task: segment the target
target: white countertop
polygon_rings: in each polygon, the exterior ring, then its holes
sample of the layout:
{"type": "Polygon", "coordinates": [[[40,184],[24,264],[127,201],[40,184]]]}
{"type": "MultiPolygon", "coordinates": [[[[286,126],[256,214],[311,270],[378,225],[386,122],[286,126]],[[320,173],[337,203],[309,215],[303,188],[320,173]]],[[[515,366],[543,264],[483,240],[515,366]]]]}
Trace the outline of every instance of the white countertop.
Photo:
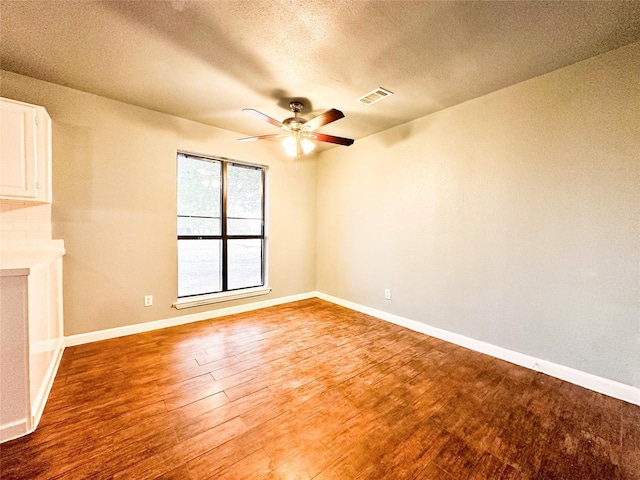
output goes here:
{"type": "Polygon", "coordinates": [[[0,276],[20,276],[29,275],[32,270],[37,269],[52,262],[66,253],[65,252],[63,240],[36,240],[32,241],[3,241],[0,245],[0,276]]]}

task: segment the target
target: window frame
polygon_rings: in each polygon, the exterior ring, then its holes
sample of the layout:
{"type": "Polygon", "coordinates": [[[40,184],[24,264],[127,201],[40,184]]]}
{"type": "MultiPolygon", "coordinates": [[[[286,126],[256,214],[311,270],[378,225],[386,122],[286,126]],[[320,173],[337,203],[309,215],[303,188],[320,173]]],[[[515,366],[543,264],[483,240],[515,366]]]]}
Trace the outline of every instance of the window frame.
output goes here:
{"type": "MultiPolygon", "coordinates": [[[[267,192],[268,166],[240,161],[223,157],[206,155],[182,151],[178,151],[176,155],[176,201],[178,197],[177,184],[178,162],[181,156],[198,160],[220,163],[220,235],[189,235],[179,234],[177,230],[178,220],[182,217],[197,217],[181,215],[176,211],[176,248],[180,240],[221,240],[221,291],[178,296],[173,306],[178,309],[268,294],[272,289],[268,287],[267,262],[267,192]],[[229,166],[254,169],[261,172],[261,207],[262,213],[260,234],[251,235],[245,234],[228,234],[228,172],[229,166]],[[229,241],[246,239],[261,240],[261,284],[254,286],[229,289],[229,241]]],[[[176,289],[179,281],[178,269],[176,280],[176,289]]]]}

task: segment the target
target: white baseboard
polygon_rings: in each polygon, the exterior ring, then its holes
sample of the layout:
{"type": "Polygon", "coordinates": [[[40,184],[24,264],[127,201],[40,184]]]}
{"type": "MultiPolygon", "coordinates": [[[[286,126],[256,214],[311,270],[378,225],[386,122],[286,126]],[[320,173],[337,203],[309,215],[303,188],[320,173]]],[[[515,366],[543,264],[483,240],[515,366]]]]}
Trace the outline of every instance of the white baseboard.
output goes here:
{"type": "Polygon", "coordinates": [[[166,319],[65,337],[64,346],[71,346],[123,336],[225,316],[316,297],[345,307],[451,343],[519,365],[586,388],[640,406],[640,389],[565,366],[497,346],[438,328],[413,320],[351,302],[319,292],[308,292],[306,293],[273,299],[166,319]]]}
{"type": "Polygon", "coordinates": [[[404,327],[487,355],[519,365],[580,386],[636,405],[640,405],[640,388],[624,384],[558,364],[507,349],[438,328],[419,322],[368,307],[319,292],[315,292],[316,297],[330,302],[404,327]]]}
{"type": "Polygon", "coordinates": [[[317,297],[316,292],[308,292],[306,293],[277,298],[230,307],[212,310],[160,320],[114,328],[80,334],[72,335],[65,337],[65,346],[67,347],[135,334],[176,326],[223,316],[246,312],[286,303],[317,297]]]}

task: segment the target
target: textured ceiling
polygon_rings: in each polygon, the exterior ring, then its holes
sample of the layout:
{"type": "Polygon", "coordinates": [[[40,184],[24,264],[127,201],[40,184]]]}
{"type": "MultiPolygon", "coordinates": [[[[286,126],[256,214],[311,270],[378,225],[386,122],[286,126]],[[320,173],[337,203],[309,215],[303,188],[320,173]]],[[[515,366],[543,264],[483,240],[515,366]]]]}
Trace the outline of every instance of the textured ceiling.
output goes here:
{"type": "Polygon", "coordinates": [[[333,107],[344,111],[346,118],[321,128],[321,132],[358,139],[371,134],[633,42],[640,40],[640,1],[549,1],[470,2],[314,0],[194,1],[21,1],[1,0],[0,5],[1,64],[2,69],[239,132],[239,136],[278,133],[275,127],[241,113],[242,108],[254,108],[280,120],[289,116],[288,101],[302,98],[307,106],[307,118],[333,107]],[[354,100],[380,86],[396,94],[372,106],[362,106],[354,100]]]}

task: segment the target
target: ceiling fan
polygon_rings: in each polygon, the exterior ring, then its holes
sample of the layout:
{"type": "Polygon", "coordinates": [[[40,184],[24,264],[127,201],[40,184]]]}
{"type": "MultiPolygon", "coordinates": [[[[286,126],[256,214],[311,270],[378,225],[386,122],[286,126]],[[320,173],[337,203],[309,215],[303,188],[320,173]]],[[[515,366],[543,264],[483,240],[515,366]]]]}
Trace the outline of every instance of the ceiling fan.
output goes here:
{"type": "Polygon", "coordinates": [[[242,109],[248,114],[282,129],[286,133],[273,134],[237,139],[242,142],[246,141],[261,140],[281,141],[287,155],[294,157],[299,157],[304,154],[308,154],[314,149],[316,141],[348,146],[353,144],[355,140],[316,132],[318,128],[345,117],[343,113],[336,109],[329,110],[309,120],[304,119],[299,115],[305,106],[300,102],[292,101],[289,106],[295,116],[285,119],[282,123],[254,109],[242,109]]]}

